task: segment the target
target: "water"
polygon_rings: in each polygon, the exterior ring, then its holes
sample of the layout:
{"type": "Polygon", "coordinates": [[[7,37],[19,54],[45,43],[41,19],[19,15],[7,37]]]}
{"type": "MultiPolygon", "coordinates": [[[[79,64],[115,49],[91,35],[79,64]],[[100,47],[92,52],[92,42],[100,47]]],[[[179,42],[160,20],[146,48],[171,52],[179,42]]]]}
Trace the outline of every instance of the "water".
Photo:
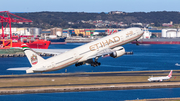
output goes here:
{"type": "Polygon", "coordinates": [[[1,101],[12,101],[13,98],[13,101],[116,101],[127,100],[144,99],[161,98],[167,98],[180,97],[180,93],[179,92],[180,88],[166,88],[162,89],[162,88],[160,89],[145,89],[127,90],[121,90],[103,91],[94,91],[76,92],[69,92],[55,93],[51,93],[33,94],[26,94],[8,95],[0,95],[0,97],[1,101]]]}
{"type": "Polygon", "coordinates": [[[162,33],[162,30],[149,30],[150,32],[155,33],[162,33]]]}
{"type": "MultiPolygon", "coordinates": [[[[103,65],[96,67],[92,67],[88,65],[84,65],[82,66],[76,67],[73,65],[61,70],[50,72],[48,73],[64,73],[66,68],[68,72],[72,72],[70,73],[79,72],[98,72],[121,71],[136,71],[159,70],[176,70],[180,69],[180,67],[175,65],[176,63],[180,63],[180,45],[143,45],[137,46],[134,44],[127,44],[123,46],[126,50],[127,51],[132,51],[135,53],[132,55],[125,55],[121,57],[115,59],[110,57],[104,58],[100,58],[99,61],[103,65]]],[[[5,95],[0,95],[0,97],[1,101],[11,101],[12,99],[15,101],[36,101],[40,100],[49,101],[49,100],[56,101],[70,101],[74,100],[81,101],[106,101],[113,100],[111,101],[128,100],[138,99],[161,98],[165,98],[180,97],[180,88],[166,88],[164,89],[148,89],[126,90],[104,91],[96,91],[80,92],[76,92],[54,93],[32,94],[5,95]]],[[[8,68],[19,67],[30,67],[30,65],[26,57],[17,57],[15,58],[0,58],[0,75],[23,74],[25,74],[25,71],[9,71],[5,70],[8,68]]],[[[83,43],[69,43],[65,45],[50,45],[49,49],[56,49],[54,48],[62,49],[66,48],[67,49],[71,49],[81,45],[83,45],[83,43]]],[[[43,57],[46,58],[50,58],[48,57],[43,57]]]]}
{"type": "MultiPolygon", "coordinates": [[[[115,59],[111,57],[101,58],[97,61],[101,62],[101,66],[93,67],[89,65],[85,65],[76,67],[72,65],[61,70],[50,72],[47,73],[64,73],[67,68],[67,72],[71,73],[78,72],[101,72],[120,71],[137,71],[156,70],[171,70],[179,69],[179,66],[174,65],[177,63],[180,63],[180,53],[179,48],[180,50],[180,45],[143,45],[137,46],[134,44],[127,44],[123,46],[127,52],[132,51],[135,53],[132,55],[125,55],[121,57],[115,59]]],[[[0,58],[0,75],[19,74],[26,74],[25,71],[9,71],[5,70],[8,68],[21,67],[31,67],[26,57],[15,57],[17,58],[11,57],[7,57],[9,58],[0,58]]],[[[83,45],[83,43],[69,43],[66,45],[50,45],[49,48],[52,49],[62,49],[66,48],[67,49],[71,49],[81,45],[83,45]]],[[[48,57],[43,57],[46,58],[50,58],[48,57]]]]}

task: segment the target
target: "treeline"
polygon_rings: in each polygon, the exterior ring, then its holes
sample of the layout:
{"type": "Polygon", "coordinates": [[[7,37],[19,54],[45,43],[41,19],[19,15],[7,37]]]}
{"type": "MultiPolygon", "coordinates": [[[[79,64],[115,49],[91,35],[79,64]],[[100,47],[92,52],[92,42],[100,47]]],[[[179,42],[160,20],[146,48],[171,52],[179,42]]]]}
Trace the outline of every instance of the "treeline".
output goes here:
{"type": "Polygon", "coordinates": [[[154,23],[154,26],[161,26],[163,22],[164,23],[168,23],[172,20],[174,24],[179,24],[180,22],[180,12],[170,11],[172,12],[162,11],[160,12],[139,12],[127,13],[125,12],[121,14],[107,14],[103,12],[101,13],[94,13],[76,12],[40,12],[22,13],[14,13],[17,15],[24,18],[32,20],[34,22],[31,24],[21,24],[23,25],[17,24],[13,24],[12,26],[20,27],[24,26],[29,27],[37,27],[45,29],[46,28],[58,27],[67,28],[95,28],[95,25],[88,23],[82,23],[81,20],[87,21],[91,20],[93,21],[98,20],[107,21],[122,22],[129,25],[132,23],[145,23],[147,24],[154,23]],[[67,22],[72,22],[75,24],[70,24],[67,22]]]}

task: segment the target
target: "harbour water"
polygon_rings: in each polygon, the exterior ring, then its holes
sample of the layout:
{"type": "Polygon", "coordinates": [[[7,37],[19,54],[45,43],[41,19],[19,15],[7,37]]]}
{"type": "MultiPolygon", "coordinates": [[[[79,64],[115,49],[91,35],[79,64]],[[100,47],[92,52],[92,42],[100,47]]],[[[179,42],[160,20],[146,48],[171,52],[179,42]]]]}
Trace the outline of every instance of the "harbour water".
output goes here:
{"type": "Polygon", "coordinates": [[[0,97],[1,101],[38,101],[116,101],[129,100],[142,99],[146,99],[163,98],[171,98],[180,97],[180,93],[178,93],[180,89],[180,88],[167,88],[163,89],[146,89],[128,90],[123,90],[105,91],[95,91],[77,92],[73,92],[55,93],[51,93],[33,94],[27,94],[9,95],[0,95],[0,97]]]}
{"type": "MultiPolygon", "coordinates": [[[[65,71],[73,73],[76,72],[102,72],[121,71],[135,71],[154,70],[175,70],[180,68],[174,64],[179,63],[180,63],[180,53],[179,48],[180,50],[180,45],[141,45],[137,46],[134,44],[127,44],[123,46],[127,52],[133,51],[134,55],[125,55],[121,57],[115,59],[111,57],[101,58],[97,61],[101,62],[101,66],[93,67],[89,65],[85,65],[76,67],[73,65],[70,66],[61,70],[50,72],[47,73],[64,73],[65,71]]],[[[1,65],[0,71],[0,75],[22,74],[26,74],[25,71],[9,71],[5,70],[8,68],[19,67],[31,67],[26,57],[10,57],[8,58],[0,58],[0,67],[1,65]]],[[[50,45],[49,48],[52,49],[71,49],[81,45],[83,45],[83,43],[68,43],[65,45],[50,45]]],[[[43,58],[47,58],[49,57],[45,57],[43,58]]]]}
{"type": "MultiPolygon", "coordinates": [[[[176,63],[180,63],[180,45],[141,45],[137,46],[134,44],[127,44],[123,46],[127,52],[132,51],[135,53],[132,55],[125,55],[121,57],[115,59],[110,57],[102,58],[99,59],[99,61],[103,65],[96,67],[92,67],[89,65],[85,65],[77,67],[73,65],[58,71],[48,72],[49,73],[64,73],[67,68],[67,72],[71,73],[78,72],[99,72],[122,71],[137,71],[160,70],[176,70],[180,69],[180,67],[175,65],[176,63]]],[[[159,98],[163,98],[180,97],[180,93],[179,92],[180,88],[167,88],[163,89],[148,89],[126,90],[104,91],[99,91],[77,92],[73,92],[57,93],[35,94],[30,94],[8,95],[0,95],[0,97],[1,101],[11,101],[12,99],[16,101],[22,101],[26,100],[28,101],[43,100],[47,101],[51,100],[56,101],[62,100],[67,101],[75,100],[80,101],[85,101],[83,100],[90,101],[106,101],[113,100],[111,101],[128,100],[138,99],[159,98]]],[[[26,57],[11,57],[7,58],[0,58],[0,75],[8,75],[21,74],[25,75],[25,71],[9,71],[5,70],[8,68],[19,67],[30,67],[30,65],[26,57]]],[[[83,45],[83,43],[68,43],[65,45],[50,45],[49,48],[52,49],[71,49],[81,45],[83,45]]],[[[43,57],[46,58],[50,58],[48,57],[43,57]]]]}

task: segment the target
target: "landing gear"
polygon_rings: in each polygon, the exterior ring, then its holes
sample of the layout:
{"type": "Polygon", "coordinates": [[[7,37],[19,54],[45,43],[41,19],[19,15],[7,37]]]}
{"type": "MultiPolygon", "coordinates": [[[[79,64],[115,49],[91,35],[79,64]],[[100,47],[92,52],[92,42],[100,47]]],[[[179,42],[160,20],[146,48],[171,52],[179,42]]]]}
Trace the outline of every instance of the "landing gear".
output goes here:
{"type": "Polygon", "coordinates": [[[94,67],[99,66],[102,64],[96,60],[98,60],[98,58],[97,56],[94,60],[93,62],[93,59],[90,59],[84,62],[80,62],[75,64],[76,67],[79,66],[86,64],[89,64],[94,67]]]}
{"type": "Polygon", "coordinates": [[[139,45],[138,41],[136,39],[136,45],[139,45]]]}
{"type": "Polygon", "coordinates": [[[99,62],[97,62],[98,58],[97,56],[91,64],[91,66],[96,67],[96,66],[100,66],[102,64],[99,62]]]}
{"type": "Polygon", "coordinates": [[[76,63],[75,65],[76,67],[79,66],[83,65],[83,62],[79,62],[81,63],[76,63]]]}
{"type": "Polygon", "coordinates": [[[91,66],[96,67],[96,66],[100,66],[102,64],[99,62],[95,62],[91,63],[91,66]]]}
{"type": "MultiPolygon", "coordinates": [[[[100,66],[101,64],[102,63],[96,61],[94,62],[88,63],[92,65],[90,66],[97,67],[95,66],[100,66]]],[[[83,62],[79,62],[81,63],[76,63],[75,65],[76,67],[79,66],[83,65],[83,62]]]]}

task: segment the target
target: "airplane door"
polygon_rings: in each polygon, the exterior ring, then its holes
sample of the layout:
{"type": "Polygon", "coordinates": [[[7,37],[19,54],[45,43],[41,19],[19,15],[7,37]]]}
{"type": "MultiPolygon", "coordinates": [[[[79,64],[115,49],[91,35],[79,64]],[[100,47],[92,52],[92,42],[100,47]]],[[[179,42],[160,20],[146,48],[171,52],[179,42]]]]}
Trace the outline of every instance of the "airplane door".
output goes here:
{"type": "Polygon", "coordinates": [[[121,38],[121,41],[125,41],[124,40],[123,36],[119,37],[121,38]]]}
{"type": "Polygon", "coordinates": [[[77,59],[77,53],[74,53],[74,58],[77,59]]]}
{"type": "Polygon", "coordinates": [[[76,50],[74,53],[74,57],[76,60],[79,56],[79,54],[76,50]]]}
{"type": "Polygon", "coordinates": [[[51,64],[52,68],[56,66],[55,65],[53,61],[51,64]]]}

